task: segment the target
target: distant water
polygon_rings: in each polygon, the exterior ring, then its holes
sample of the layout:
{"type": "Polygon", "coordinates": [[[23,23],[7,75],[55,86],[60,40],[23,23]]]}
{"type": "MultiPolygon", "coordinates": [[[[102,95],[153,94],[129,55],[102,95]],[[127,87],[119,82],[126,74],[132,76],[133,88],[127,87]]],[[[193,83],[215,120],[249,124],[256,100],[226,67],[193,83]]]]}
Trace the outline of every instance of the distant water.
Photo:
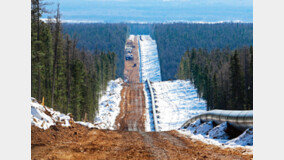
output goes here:
{"type": "MultiPolygon", "coordinates": [[[[121,22],[142,22],[140,23],[157,22],[207,22],[232,21],[253,22],[253,13],[252,0],[232,1],[234,0],[203,0],[202,3],[196,0],[131,0],[133,1],[126,0],[48,0],[56,3],[48,7],[51,10],[55,11],[57,1],[59,1],[63,20],[69,20],[66,22],[108,22],[112,23],[121,22]],[[223,1],[225,3],[219,3],[223,1]]],[[[44,15],[43,18],[47,18],[48,15],[44,15]]]]}

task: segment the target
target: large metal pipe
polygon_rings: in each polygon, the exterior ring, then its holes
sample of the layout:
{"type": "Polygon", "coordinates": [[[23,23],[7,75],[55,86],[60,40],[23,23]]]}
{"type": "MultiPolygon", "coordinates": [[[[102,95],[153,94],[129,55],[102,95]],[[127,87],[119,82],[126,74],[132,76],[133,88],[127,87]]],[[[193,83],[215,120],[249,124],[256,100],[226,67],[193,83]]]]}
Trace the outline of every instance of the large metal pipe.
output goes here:
{"type": "Polygon", "coordinates": [[[156,113],[155,102],[154,97],[153,90],[151,86],[151,84],[149,80],[150,79],[146,79],[150,93],[151,97],[152,108],[153,112],[154,126],[156,133],[158,131],[157,118],[156,113]]]}
{"type": "Polygon", "coordinates": [[[181,128],[186,128],[192,123],[199,119],[203,122],[212,121],[213,121],[217,124],[220,124],[224,122],[227,122],[234,127],[242,131],[246,130],[248,128],[253,127],[253,112],[252,110],[248,111],[244,111],[226,110],[212,110],[203,113],[199,115],[195,116],[184,123],[181,128]]]}

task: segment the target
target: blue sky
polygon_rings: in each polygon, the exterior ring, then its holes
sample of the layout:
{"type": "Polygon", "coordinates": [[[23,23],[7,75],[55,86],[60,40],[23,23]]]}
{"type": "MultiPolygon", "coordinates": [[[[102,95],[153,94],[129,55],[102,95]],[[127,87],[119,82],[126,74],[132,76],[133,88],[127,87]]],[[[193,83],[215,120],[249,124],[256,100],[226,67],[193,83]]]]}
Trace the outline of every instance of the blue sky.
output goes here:
{"type": "Polygon", "coordinates": [[[115,22],[135,21],[136,22],[153,22],[176,21],[233,21],[238,20],[248,22],[252,22],[253,12],[253,0],[48,0],[46,1],[55,3],[50,8],[54,9],[58,1],[61,5],[61,10],[63,15],[63,19],[68,20],[76,20],[78,21],[83,20],[92,21],[115,22]]]}

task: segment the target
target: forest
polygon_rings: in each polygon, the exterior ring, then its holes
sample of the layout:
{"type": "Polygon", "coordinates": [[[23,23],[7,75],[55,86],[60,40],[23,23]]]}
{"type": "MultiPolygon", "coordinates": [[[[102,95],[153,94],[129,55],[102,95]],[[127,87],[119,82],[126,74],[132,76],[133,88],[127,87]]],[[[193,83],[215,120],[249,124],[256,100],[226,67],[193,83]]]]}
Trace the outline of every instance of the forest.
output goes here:
{"type": "Polygon", "coordinates": [[[106,88],[108,81],[115,78],[116,74],[116,64],[117,58],[116,53],[96,50],[96,55],[91,51],[78,47],[82,40],[77,37],[75,33],[71,35],[63,32],[61,20],[60,6],[58,5],[53,20],[49,19],[46,23],[41,20],[42,14],[47,13],[46,7],[47,3],[37,0],[32,0],[31,11],[31,58],[32,62],[31,67],[32,74],[31,75],[31,96],[36,98],[38,101],[42,101],[44,96],[44,104],[57,110],[63,113],[72,113],[75,120],[87,120],[92,121],[94,118],[98,108],[98,101],[101,94],[106,88]]]}
{"type": "Polygon", "coordinates": [[[162,80],[174,79],[178,78],[175,76],[178,70],[179,65],[181,58],[186,50],[190,50],[193,48],[201,48],[210,51],[214,49],[223,49],[225,48],[234,49],[245,46],[249,46],[253,44],[253,23],[228,23],[206,24],[198,24],[174,23],[172,24],[154,24],[153,31],[153,37],[157,43],[160,63],[162,78],[162,80]]]}
{"type": "Polygon", "coordinates": [[[85,23],[87,24],[81,23],[63,23],[63,33],[68,34],[72,36],[76,36],[79,40],[77,44],[78,49],[86,49],[90,51],[95,54],[99,51],[110,52],[115,52],[117,55],[117,59],[118,59],[116,63],[117,67],[117,77],[123,77],[124,61],[124,48],[128,34],[129,33],[128,28],[126,24],[118,23],[112,23],[114,24],[106,23],[90,23],[92,24],[85,23]]]}
{"type": "Polygon", "coordinates": [[[148,23],[142,24],[144,23],[126,23],[126,24],[128,28],[129,34],[138,35],[151,35],[152,39],[153,37],[152,38],[153,33],[153,28],[154,24],[148,23]]]}
{"type": "Polygon", "coordinates": [[[178,71],[177,77],[180,79],[190,79],[193,84],[197,88],[199,96],[203,98],[207,101],[207,110],[215,109],[236,110],[253,110],[253,50],[252,46],[250,47],[244,47],[233,50],[227,48],[222,50],[218,49],[211,50],[210,52],[205,49],[199,49],[197,50],[193,48],[190,52],[188,49],[184,54],[181,60],[178,71]]]}

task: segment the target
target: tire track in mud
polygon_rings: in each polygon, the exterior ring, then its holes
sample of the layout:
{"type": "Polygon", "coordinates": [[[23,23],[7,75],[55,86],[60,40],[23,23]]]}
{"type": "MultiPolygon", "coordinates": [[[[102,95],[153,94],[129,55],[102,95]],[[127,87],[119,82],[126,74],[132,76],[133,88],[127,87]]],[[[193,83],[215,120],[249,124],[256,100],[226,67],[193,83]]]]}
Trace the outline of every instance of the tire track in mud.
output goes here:
{"type": "Polygon", "coordinates": [[[127,131],[145,131],[144,120],[145,122],[145,115],[144,117],[145,109],[145,98],[143,90],[143,84],[139,83],[124,83],[124,88],[121,93],[122,98],[120,103],[120,107],[121,111],[117,118],[116,119],[116,126],[118,130],[127,131]]]}

